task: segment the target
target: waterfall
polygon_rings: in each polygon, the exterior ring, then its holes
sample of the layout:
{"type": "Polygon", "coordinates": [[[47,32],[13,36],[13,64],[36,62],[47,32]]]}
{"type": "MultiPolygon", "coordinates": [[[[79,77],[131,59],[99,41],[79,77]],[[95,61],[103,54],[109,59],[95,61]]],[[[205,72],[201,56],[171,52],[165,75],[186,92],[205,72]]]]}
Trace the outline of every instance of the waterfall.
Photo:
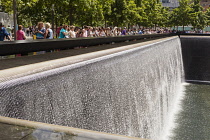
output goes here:
{"type": "Polygon", "coordinates": [[[157,140],[166,130],[167,120],[178,92],[181,86],[183,75],[183,67],[180,41],[178,37],[171,37],[158,42],[134,48],[120,52],[85,61],[78,63],[31,75],[0,83],[0,115],[4,116],[60,125],[111,133],[157,140]]]}

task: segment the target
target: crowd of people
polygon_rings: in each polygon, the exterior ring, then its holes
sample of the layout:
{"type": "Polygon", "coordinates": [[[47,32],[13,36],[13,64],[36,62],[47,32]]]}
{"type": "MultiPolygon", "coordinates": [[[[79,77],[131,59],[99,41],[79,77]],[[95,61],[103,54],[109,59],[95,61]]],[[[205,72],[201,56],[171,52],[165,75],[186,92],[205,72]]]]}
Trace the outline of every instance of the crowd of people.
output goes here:
{"type": "MultiPolygon", "coordinates": [[[[37,26],[35,26],[29,27],[24,29],[22,25],[18,25],[18,29],[16,33],[16,40],[24,40],[28,38],[29,37],[33,37],[33,39],[44,39],[65,38],[70,38],[91,37],[106,37],[106,36],[110,37],[128,35],[146,34],[167,33],[171,32],[170,30],[166,29],[160,29],[156,30],[141,28],[136,29],[138,28],[127,29],[126,27],[120,28],[122,27],[105,27],[107,28],[101,27],[92,27],[90,26],[76,27],[72,25],[71,26],[67,25],[61,25],[53,31],[51,27],[50,23],[48,23],[38,22],[37,26]]],[[[12,29],[9,25],[7,28],[2,25],[2,23],[0,23],[0,41],[4,41],[5,39],[12,40],[12,39],[14,35],[14,26],[12,29]]]]}
{"type": "Polygon", "coordinates": [[[35,35],[36,35],[36,39],[44,39],[63,38],[71,38],[90,37],[95,37],[118,36],[129,35],[146,34],[163,33],[168,32],[170,31],[166,29],[162,29],[154,30],[141,28],[135,29],[137,28],[130,29],[125,28],[127,27],[120,28],[122,27],[105,27],[107,28],[101,27],[96,27],[86,26],[86,25],[81,28],[82,27],[76,27],[72,25],[71,26],[67,25],[61,25],[53,32],[55,33],[54,35],[50,25],[51,24],[47,23],[45,24],[45,28],[43,22],[39,22],[36,28],[32,29],[31,33],[35,35]]]}
{"type": "MultiPolygon", "coordinates": [[[[128,29],[126,27],[120,28],[122,27],[105,27],[107,28],[101,27],[92,27],[90,26],[76,27],[72,25],[71,26],[67,25],[61,25],[53,31],[51,27],[51,24],[49,23],[38,22],[37,26],[33,26],[31,27],[25,28],[21,25],[18,26],[18,29],[16,33],[16,40],[24,40],[28,38],[29,37],[33,37],[33,39],[44,39],[65,38],[70,38],[91,37],[111,37],[118,36],[131,35],[148,34],[169,33],[174,33],[177,31],[173,30],[169,30],[166,28],[160,28],[156,30],[148,28],[137,28],[135,27],[128,29]]],[[[0,41],[3,41],[7,39],[11,41],[14,35],[14,26],[12,29],[10,26],[6,27],[5,28],[0,21],[0,41]]],[[[188,33],[190,32],[189,30],[188,33]]]]}

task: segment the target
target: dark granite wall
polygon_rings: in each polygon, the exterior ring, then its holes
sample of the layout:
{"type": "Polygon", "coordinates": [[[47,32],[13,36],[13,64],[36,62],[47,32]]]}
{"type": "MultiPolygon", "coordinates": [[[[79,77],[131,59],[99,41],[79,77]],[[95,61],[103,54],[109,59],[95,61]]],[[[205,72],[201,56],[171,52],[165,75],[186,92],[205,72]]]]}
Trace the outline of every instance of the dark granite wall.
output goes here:
{"type": "Polygon", "coordinates": [[[204,36],[181,36],[181,42],[183,58],[184,67],[185,73],[185,77],[186,81],[192,81],[196,80],[201,81],[210,81],[210,37],[204,36]]]}
{"type": "Polygon", "coordinates": [[[48,39],[28,41],[26,40],[22,40],[11,42],[6,41],[4,42],[0,42],[0,56],[16,54],[26,54],[30,52],[41,51],[48,51],[56,49],[64,50],[67,49],[73,49],[74,47],[83,46],[83,47],[90,46],[98,45],[103,44],[108,44],[114,42],[124,42],[128,40],[132,41],[135,40],[139,40],[154,39],[167,37],[172,36],[174,36],[174,34],[151,34],[149,35],[139,35],[125,36],[109,37],[89,38],[81,38],[71,39],[73,38],[67,39],[56,39],[50,40],[48,39]]]}

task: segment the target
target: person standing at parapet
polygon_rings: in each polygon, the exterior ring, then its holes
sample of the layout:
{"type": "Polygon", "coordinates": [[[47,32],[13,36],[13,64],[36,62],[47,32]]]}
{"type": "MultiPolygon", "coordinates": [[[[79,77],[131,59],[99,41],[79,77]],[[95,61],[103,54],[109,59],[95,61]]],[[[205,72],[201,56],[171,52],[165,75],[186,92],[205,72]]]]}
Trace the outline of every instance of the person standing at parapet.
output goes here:
{"type": "Polygon", "coordinates": [[[16,32],[17,38],[17,40],[25,40],[26,38],[24,31],[21,30],[23,29],[22,25],[19,25],[18,27],[18,31],[16,32]]]}
{"type": "Polygon", "coordinates": [[[88,37],[88,26],[84,26],[84,29],[82,31],[82,37],[88,37]]]}
{"type": "Polygon", "coordinates": [[[36,39],[44,39],[44,35],[46,31],[44,27],[44,23],[42,22],[38,22],[38,27],[35,31],[36,39]]]}
{"type": "Polygon", "coordinates": [[[10,37],[11,35],[12,27],[11,29],[10,25],[8,25],[8,27],[6,29],[9,35],[10,37]]]}
{"type": "Polygon", "coordinates": [[[50,23],[46,23],[45,25],[46,31],[44,37],[46,39],[53,39],[53,33],[52,29],[49,28],[51,27],[50,23]]]}
{"type": "Polygon", "coordinates": [[[74,30],[76,28],[74,26],[70,26],[70,30],[69,33],[71,38],[76,38],[76,34],[74,30]]]}
{"type": "Polygon", "coordinates": [[[125,26],[121,33],[121,35],[127,35],[127,31],[125,26]]]}
{"type": "Polygon", "coordinates": [[[59,38],[66,38],[66,37],[68,34],[67,30],[68,26],[67,25],[63,25],[63,27],[60,31],[59,38]]]}
{"type": "Polygon", "coordinates": [[[8,38],[11,42],[11,39],[8,32],[6,30],[3,26],[1,22],[0,23],[0,41],[4,41],[4,38],[7,37],[8,37],[8,38]]]}

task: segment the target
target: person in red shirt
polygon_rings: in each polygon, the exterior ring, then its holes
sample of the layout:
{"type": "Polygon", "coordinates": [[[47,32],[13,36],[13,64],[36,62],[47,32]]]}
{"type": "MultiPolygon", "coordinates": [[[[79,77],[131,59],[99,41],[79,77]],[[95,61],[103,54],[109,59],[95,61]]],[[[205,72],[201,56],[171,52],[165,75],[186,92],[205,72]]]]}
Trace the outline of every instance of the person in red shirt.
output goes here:
{"type": "Polygon", "coordinates": [[[25,34],[22,30],[23,29],[22,25],[19,25],[18,27],[18,31],[16,32],[17,38],[17,40],[25,40],[26,39],[25,34]]]}
{"type": "Polygon", "coordinates": [[[56,30],[56,37],[59,38],[60,32],[60,31],[63,27],[62,23],[60,26],[60,28],[59,26],[56,30]]]}

